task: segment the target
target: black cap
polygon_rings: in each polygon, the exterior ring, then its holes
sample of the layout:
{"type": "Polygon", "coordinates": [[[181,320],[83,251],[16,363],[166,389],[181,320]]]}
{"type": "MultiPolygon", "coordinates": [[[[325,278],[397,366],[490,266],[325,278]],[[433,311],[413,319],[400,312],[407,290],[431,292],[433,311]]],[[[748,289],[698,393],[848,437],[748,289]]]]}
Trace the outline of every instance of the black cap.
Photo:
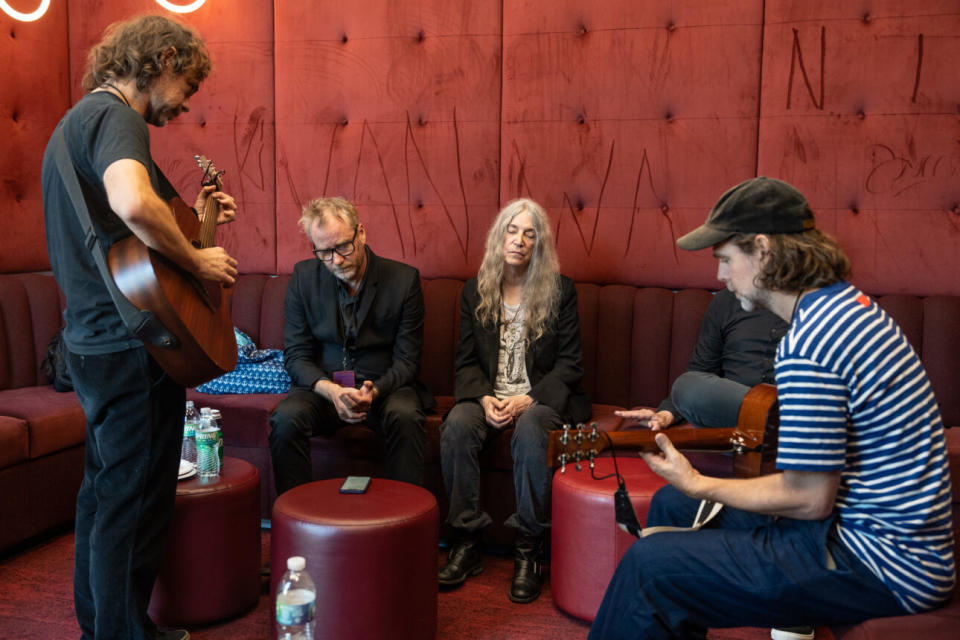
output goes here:
{"type": "Polygon", "coordinates": [[[725,192],[711,210],[704,224],[677,240],[677,245],[684,250],[699,250],[721,243],[738,233],[756,233],[773,234],[798,233],[814,228],[814,217],[807,201],[799,191],[788,183],[773,178],[757,177],[741,183],[725,192]]]}

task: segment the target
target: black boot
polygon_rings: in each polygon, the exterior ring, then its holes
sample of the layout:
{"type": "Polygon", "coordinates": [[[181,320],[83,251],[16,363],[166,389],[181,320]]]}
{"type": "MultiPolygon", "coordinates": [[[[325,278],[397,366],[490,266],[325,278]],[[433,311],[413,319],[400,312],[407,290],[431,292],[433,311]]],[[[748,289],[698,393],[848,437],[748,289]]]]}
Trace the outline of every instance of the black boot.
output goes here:
{"type": "Polygon", "coordinates": [[[518,535],[515,545],[514,573],[509,596],[510,600],[516,603],[530,603],[539,597],[542,587],[542,571],[543,539],[539,537],[534,537],[518,535]]]}
{"type": "Polygon", "coordinates": [[[476,576],[483,571],[483,551],[479,536],[465,534],[457,536],[448,554],[447,562],[438,570],[438,582],[441,587],[450,588],[458,586],[464,583],[468,577],[476,576]]]}

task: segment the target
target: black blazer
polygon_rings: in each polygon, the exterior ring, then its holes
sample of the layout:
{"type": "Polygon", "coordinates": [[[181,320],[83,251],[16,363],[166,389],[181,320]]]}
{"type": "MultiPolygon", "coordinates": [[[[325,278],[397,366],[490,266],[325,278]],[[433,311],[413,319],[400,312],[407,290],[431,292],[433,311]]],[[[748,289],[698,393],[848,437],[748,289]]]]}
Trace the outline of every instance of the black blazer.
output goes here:
{"type": "MultiPolygon", "coordinates": [[[[423,345],[424,304],[418,269],[405,264],[377,256],[366,246],[368,262],[361,305],[357,311],[358,334],[356,347],[352,352],[352,366],[360,378],[371,380],[383,398],[402,386],[415,387],[425,410],[434,406],[433,396],[417,378],[423,345]]],[[[310,388],[320,379],[331,379],[333,372],[342,369],[344,342],[338,300],[337,279],[315,258],[297,262],[290,280],[285,300],[284,363],[294,386],[310,388]]]]}
{"type": "MultiPolygon", "coordinates": [[[[527,347],[525,362],[531,388],[529,394],[533,399],[552,408],[567,422],[586,422],[591,417],[592,409],[588,395],[581,385],[583,373],[580,330],[576,290],[570,278],[561,276],[561,299],[554,322],[542,336],[527,347]]],[[[475,277],[465,283],[461,298],[460,315],[460,332],[455,361],[455,401],[476,400],[485,395],[494,395],[493,384],[498,363],[499,341],[499,326],[487,327],[480,325],[474,314],[480,302],[475,277]]]]}

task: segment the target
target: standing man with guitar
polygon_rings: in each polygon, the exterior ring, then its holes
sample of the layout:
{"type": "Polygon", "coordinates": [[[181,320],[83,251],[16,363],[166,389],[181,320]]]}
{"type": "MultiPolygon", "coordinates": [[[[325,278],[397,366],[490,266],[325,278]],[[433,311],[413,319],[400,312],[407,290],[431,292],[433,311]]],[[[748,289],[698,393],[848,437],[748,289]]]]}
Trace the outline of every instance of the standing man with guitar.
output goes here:
{"type": "Polygon", "coordinates": [[[767,307],[791,326],[778,348],[775,366],[780,414],[777,468],[783,472],[749,479],[720,479],[700,475],[662,432],[655,437],[660,452],[642,454],[652,469],[671,483],[653,497],[646,525],[690,526],[701,499],[727,505],[702,530],[658,532],[640,539],[627,551],[612,580],[591,630],[590,639],[705,637],[708,627],[819,625],[849,624],[876,617],[915,613],[935,608],[948,600],[955,581],[950,506],[951,489],[942,422],[926,372],[901,330],[875,302],[845,281],[850,262],[835,241],[814,228],[814,217],[805,198],[788,183],[763,177],[751,179],[727,191],[712,209],[705,224],[677,241],[687,251],[711,247],[719,262],[718,277],[747,310],[767,307]]]}
{"type": "MultiPolygon", "coordinates": [[[[150,155],[148,124],[160,127],[189,108],[189,101],[211,69],[206,45],[194,32],[177,22],[160,16],[146,16],[111,25],[89,54],[83,86],[89,92],[62,118],[45,152],[42,175],[47,245],[54,275],[66,298],[64,339],[68,350],[68,368],[87,419],[85,471],[77,502],[74,590],[76,612],[83,639],[189,639],[186,630],[160,632],[146,614],[172,516],[177,481],[185,389],[163,372],[120,316],[88,245],[68,188],[74,170],[96,235],[105,250],[133,233],[153,251],[200,279],[230,287],[237,276],[237,263],[221,248],[196,249],[181,232],[166,201],[177,195],[150,155]],[[68,154],[67,170],[57,164],[64,148],[68,154]]],[[[210,198],[220,204],[218,223],[234,220],[237,208],[232,198],[210,186],[203,188],[194,205],[202,212],[210,198]]]]}

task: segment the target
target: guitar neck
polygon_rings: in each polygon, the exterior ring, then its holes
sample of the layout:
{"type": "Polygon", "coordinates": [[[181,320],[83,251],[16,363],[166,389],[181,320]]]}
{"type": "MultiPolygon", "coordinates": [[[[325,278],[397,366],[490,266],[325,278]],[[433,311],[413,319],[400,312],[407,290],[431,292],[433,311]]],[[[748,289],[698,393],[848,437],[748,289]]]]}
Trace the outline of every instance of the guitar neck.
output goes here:
{"type": "MultiPolygon", "coordinates": [[[[708,429],[677,429],[664,432],[676,448],[687,450],[696,449],[716,451],[731,450],[738,430],[730,428],[712,428],[708,429]]],[[[613,448],[619,449],[626,448],[649,452],[660,451],[654,439],[658,432],[646,430],[631,430],[608,432],[613,448]]],[[[606,439],[605,435],[600,438],[606,439]]]]}

